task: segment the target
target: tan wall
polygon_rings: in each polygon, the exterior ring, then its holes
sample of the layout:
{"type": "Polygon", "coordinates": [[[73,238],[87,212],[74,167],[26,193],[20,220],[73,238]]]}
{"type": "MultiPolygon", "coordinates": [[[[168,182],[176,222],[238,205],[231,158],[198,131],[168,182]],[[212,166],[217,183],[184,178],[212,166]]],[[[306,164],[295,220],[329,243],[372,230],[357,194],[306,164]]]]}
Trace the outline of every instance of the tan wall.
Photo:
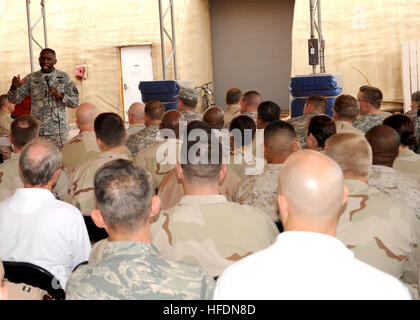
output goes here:
{"type": "MultiPolygon", "coordinates": [[[[403,100],[401,58],[401,40],[420,40],[420,0],[399,1],[391,0],[356,0],[330,1],[322,1],[322,26],[324,37],[326,41],[326,73],[342,73],[344,81],[344,93],[356,95],[359,87],[369,82],[383,90],[385,104],[396,103],[402,105],[403,100]]],[[[293,35],[293,44],[292,75],[311,74],[313,69],[308,65],[307,40],[310,36],[310,27],[309,0],[296,0],[293,35]]]]}
{"type": "MultiPolygon", "coordinates": [[[[102,112],[110,111],[122,113],[121,92],[120,54],[118,45],[151,42],[155,80],[163,80],[160,40],[159,7],[156,0],[74,0],[70,1],[47,1],[46,5],[49,47],[56,49],[58,62],[56,67],[68,73],[76,83],[80,93],[81,102],[94,102],[102,112]],[[88,64],[88,79],[82,81],[74,79],[74,67],[78,64],[88,64]]],[[[180,80],[192,80],[197,85],[213,80],[211,50],[210,18],[207,0],[175,0],[176,39],[178,50],[178,76],[180,80]]],[[[0,55],[1,59],[0,92],[7,92],[14,74],[27,75],[30,71],[25,1],[7,0],[0,0],[0,55]]],[[[38,1],[32,1],[31,11],[33,23],[40,17],[40,7],[38,1]]],[[[35,30],[35,38],[43,45],[42,21],[35,30]]],[[[168,74],[168,79],[174,79],[172,64],[168,74]]],[[[38,57],[40,50],[35,44],[33,56],[38,57]]],[[[167,54],[171,51],[169,40],[166,40],[167,54]]],[[[170,31],[170,19],[168,14],[166,28],[170,31]]],[[[70,121],[74,121],[74,112],[69,112],[70,121]]],[[[37,58],[34,69],[38,69],[37,58]]]]}

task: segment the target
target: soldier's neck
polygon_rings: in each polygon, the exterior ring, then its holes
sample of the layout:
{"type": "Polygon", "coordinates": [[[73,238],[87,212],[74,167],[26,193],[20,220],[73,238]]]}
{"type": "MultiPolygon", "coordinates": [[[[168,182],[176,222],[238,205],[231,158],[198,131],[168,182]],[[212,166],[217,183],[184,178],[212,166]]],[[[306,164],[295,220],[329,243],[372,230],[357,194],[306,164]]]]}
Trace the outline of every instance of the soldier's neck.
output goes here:
{"type": "Polygon", "coordinates": [[[139,230],[137,230],[133,232],[127,233],[119,231],[116,232],[108,228],[107,231],[109,235],[108,240],[109,241],[127,241],[140,242],[144,242],[151,243],[151,238],[149,225],[149,223],[147,227],[145,226],[139,230]]]}
{"type": "Polygon", "coordinates": [[[124,145],[119,146],[111,148],[104,145],[101,146],[101,151],[104,152],[108,151],[110,152],[114,152],[124,154],[124,145]]]}

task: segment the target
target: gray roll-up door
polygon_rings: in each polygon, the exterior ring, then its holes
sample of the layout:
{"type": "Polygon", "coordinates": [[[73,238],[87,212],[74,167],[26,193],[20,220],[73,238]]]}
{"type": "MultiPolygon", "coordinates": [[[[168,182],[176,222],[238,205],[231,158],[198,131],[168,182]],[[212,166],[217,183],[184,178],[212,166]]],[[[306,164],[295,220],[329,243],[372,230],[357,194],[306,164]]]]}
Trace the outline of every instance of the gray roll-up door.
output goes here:
{"type": "Polygon", "coordinates": [[[290,98],[288,90],[291,74],[292,32],[294,5],[294,0],[210,0],[213,55],[214,87],[215,91],[215,105],[225,108],[225,94],[230,88],[237,87],[244,91],[255,90],[261,93],[263,100],[271,100],[279,104],[283,111],[288,109],[290,98]]]}

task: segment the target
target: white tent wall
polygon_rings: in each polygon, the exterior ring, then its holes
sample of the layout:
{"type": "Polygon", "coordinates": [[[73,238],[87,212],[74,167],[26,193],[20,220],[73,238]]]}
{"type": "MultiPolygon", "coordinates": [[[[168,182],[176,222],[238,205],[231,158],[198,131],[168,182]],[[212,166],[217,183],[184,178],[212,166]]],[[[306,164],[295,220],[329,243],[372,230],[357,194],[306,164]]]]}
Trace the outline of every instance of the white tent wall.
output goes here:
{"type": "MultiPolygon", "coordinates": [[[[393,0],[345,0],[341,1],[321,0],[322,14],[322,27],[323,35],[326,41],[325,60],[327,73],[339,73],[343,74],[344,93],[356,95],[359,87],[369,83],[380,88],[384,95],[384,107],[402,108],[403,98],[401,56],[401,40],[420,40],[420,0],[397,1],[393,0]]],[[[293,39],[292,76],[312,73],[312,69],[308,64],[308,57],[307,40],[310,36],[309,17],[309,0],[296,0],[295,8],[293,39]]]]}
{"type": "MultiPolygon", "coordinates": [[[[163,80],[160,40],[159,9],[158,0],[90,0],[54,1],[46,0],[46,16],[48,31],[48,45],[57,52],[57,68],[68,73],[75,82],[79,90],[81,102],[94,102],[102,112],[115,112],[122,115],[120,57],[119,46],[152,43],[153,70],[155,80],[163,80]],[[87,64],[89,77],[85,80],[75,80],[74,69],[77,64],[87,64]]],[[[175,25],[177,48],[178,76],[179,80],[192,80],[195,86],[213,80],[209,8],[207,0],[174,0],[175,25]]],[[[26,7],[24,0],[0,0],[0,53],[1,61],[0,92],[4,93],[8,91],[13,76],[19,73],[22,77],[30,72],[26,7]]],[[[38,1],[31,1],[31,18],[33,24],[40,16],[40,7],[38,1]]],[[[35,39],[43,45],[42,21],[33,31],[35,39]]],[[[40,48],[34,44],[35,69],[37,70],[40,48]]],[[[171,63],[168,69],[168,79],[174,79],[173,66],[171,63]]],[[[165,19],[166,28],[170,31],[170,14],[165,19]]],[[[165,40],[167,54],[172,50],[169,40],[165,40]]],[[[74,111],[69,111],[70,122],[74,121],[74,111]]],[[[163,1],[165,9],[168,1],[163,1]]]]}

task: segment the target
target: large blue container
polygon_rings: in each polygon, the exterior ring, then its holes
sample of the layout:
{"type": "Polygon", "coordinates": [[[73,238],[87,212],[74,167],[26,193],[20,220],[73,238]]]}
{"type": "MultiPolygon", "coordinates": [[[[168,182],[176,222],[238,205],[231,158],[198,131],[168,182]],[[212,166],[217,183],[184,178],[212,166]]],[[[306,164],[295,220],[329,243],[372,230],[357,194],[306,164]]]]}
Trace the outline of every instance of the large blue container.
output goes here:
{"type": "Polygon", "coordinates": [[[292,77],[289,87],[289,91],[291,95],[291,108],[290,113],[292,118],[302,115],[307,96],[308,97],[313,94],[319,94],[325,97],[328,102],[328,107],[325,113],[332,117],[333,113],[332,108],[337,96],[341,94],[343,90],[342,84],[339,83],[334,75],[330,74],[319,74],[315,75],[309,75],[292,77]]]}
{"type": "Polygon", "coordinates": [[[173,109],[177,109],[177,103],[178,99],[177,96],[179,91],[179,87],[176,81],[168,80],[161,81],[141,81],[139,84],[139,89],[141,93],[142,97],[142,101],[145,103],[149,101],[156,100],[162,102],[164,106],[166,111],[173,109]]]}

